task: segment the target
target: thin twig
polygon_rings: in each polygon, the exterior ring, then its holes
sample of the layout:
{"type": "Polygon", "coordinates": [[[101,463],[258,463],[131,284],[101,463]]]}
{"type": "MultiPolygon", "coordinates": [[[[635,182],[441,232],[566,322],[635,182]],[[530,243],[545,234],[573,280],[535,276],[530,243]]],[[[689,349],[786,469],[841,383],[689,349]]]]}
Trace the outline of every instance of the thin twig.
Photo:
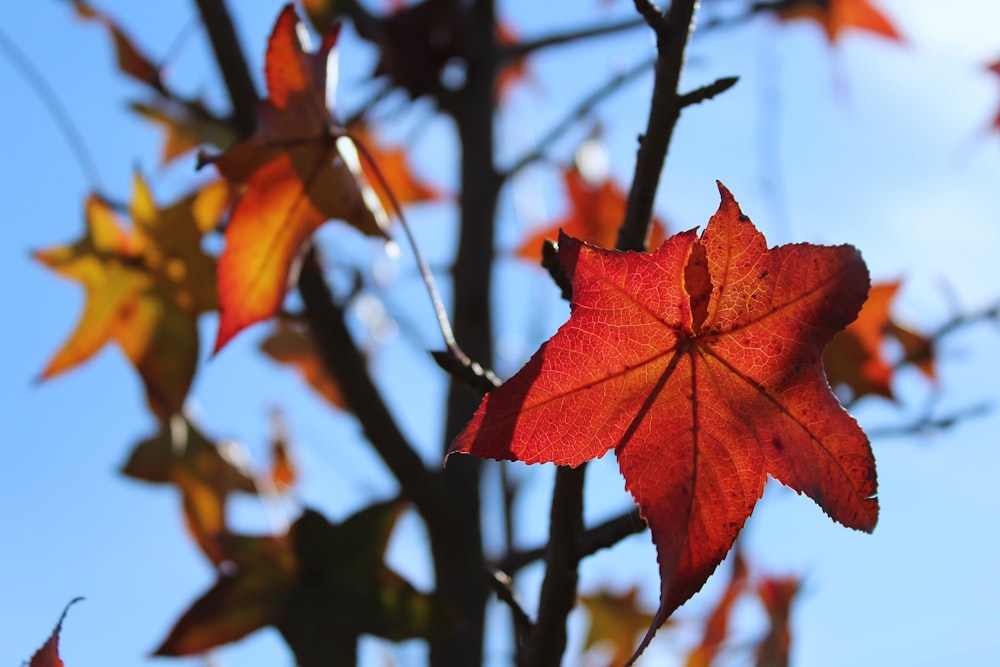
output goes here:
{"type": "Polygon", "coordinates": [[[24,80],[40,99],[43,106],[49,113],[67,143],[92,191],[101,192],[104,188],[94,159],[75,123],[58,96],[42,74],[34,65],[27,56],[1,28],[0,30],[0,48],[6,55],[9,61],[22,76],[24,80]]]}
{"type": "MultiPolygon", "coordinates": [[[[577,546],[578,557],[582,559],[602,549],[613,546],[628,536],[646,531],[647,526],[640,516],[637,509],[632,509],[583,531],[577,546]]],[[[545,546],[539,546],[531,549],[512,551],[497,564],[497,569],[514,575],[526,566],[545,556],[545,546]]]]}
{"type": "Polygon", "coordinates": [[[573,30],[555,34],[532,40],[521,41],[511,45],[501,45],[499,54],[501,66],[540,50],[548,47],[567,44],[586,39],[614,34],[641,26],[645,24],[643,19],[630,18],[616,23],[573,30]]]}
{"type": "Polygon", "coordinates": [[[518,647],[520,648],[530,635],[533,629],[534,625],[529,616],[524,610],[519,601],[510,576],[501,570],[493,568],[488,574],[490,584],[498,599],[509,607],[512,614],[518,647]]]}
{"type": "Polygon", "coordinates": [[[721,78],[712,83],[680,96],[678,101],[679,105],[683,108],[707,101],[724,92],[736,84],[739,77],[732,76],[721,78]]]}
{"type": "MultiPolygon", "coordinates": [[[[432,273],[407,222],[402,208],[385,177],[382,173],[372,155],[364,144],[348,134],[348,136],[364,160],[368,163],[382,188],[388,197],[391,205],[404,231],[407,241],[410,246],[431,302],[439,328],[450,357],[457,361],[460,367],[468,370],[474,376],[485,380],[487,390],[500,386],[501,381],[492,370],[484,368],[468,356],[456,342],[454,332],[432,273]]],[[[435,355],[440,364],[441,359],[435,355]]]]}
{"type": "Polygon", "coordinates": [[[976,404],[943,416],[925,415],[908,424],[865,429],[870,439],[909,437],[914,435],[940,432],[948,429],[967,419],[983,416],[992,410],[992,406],[986,403],[976,404]]]}
{"type": "Polygon", "coordinates": [[[581,100],[579,104],[567,114],[540,139],[532,151],[515,162],[503,175],[505,179],[542,158],[547,150],[570,129],[594,109],[597,105],[611,94],[620,90],[628,83],[642,75],[654,65],[655,59],[651,58],[636,65],[625,71],[618,73],[581,100]]]}

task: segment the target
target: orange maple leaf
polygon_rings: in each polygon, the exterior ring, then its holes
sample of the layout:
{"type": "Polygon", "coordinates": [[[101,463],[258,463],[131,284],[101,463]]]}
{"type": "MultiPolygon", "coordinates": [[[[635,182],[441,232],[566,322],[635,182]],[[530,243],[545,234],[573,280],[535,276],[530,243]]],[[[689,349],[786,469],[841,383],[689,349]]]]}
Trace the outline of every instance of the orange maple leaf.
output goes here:
{"type": "Polygon", "coordinates": [[[337,381],[331,376],[322,360],[312,332],[306,323],[281,316],[275,323],[275,327],[260,345],[261,351],[279,363],[286,364],[298,370],[302,377],[324,398],[333,406],[343,410],[348,409],[343,394],[337,381]]]}
{"type": "Polygon", "coordinates": [[[895,338],[903,348],[905,358],[913,363],[929,378],[934,378],[932,345],[929,339],[898,324],[891,319],[890,308],[901,284],[897,281],[872,286],[869,297],[856,320],[835,336],[824,352],[824,364],[829,382],[833,385],[846,385],[853,393],[854,398],[871,394],[892,398],[891,382],[896,367],[886,358],[884,350],[887,336],[895,338]]]}
{"type": "MultiPolygon", "coordinates": [[[[563,174],[570,207],[565,216],[532,235],[522,243],[517,252],[518,257],[538,263],[541,259],[543,241],[557,238],[560,230],[567,235],[598,247],[614,248],[617,238],[617,233],[625,214],[627,198],[625,192],[610,178],[597,182],[588,181],[574,165],[565,169],[563,174]]],[[[666,238],[666,224],[656,216],[652,223],[648,247],[655,250],[666,238]]]]}
{"type": "Polygon", "coordinates": [[[216,308],[214,260],[200,249],[202,235],[217,225],[228,199],[228,188],[218,182],[165,208],[158,209],[143,178],[136,176],[130,213],[134,226],[130,231],[123,226],[111,206],[93,195],[86,202],[87,233],[79,242],[36,252],[34,257],[61,275],[83,284],[87,294],[86,307],[77,328],[44,369],[42,379],[49,379],[87,360],[109,341],[116,341],[143,379],[150,408],[163,421],[179,411],[192,382],[198,355],[197,315],[216,308]]]}
{"type": "Polygon", "coordinates": [[[136,80],[149,86],[160,92],[165,92],[160,76],[160,69],[146,56],[140,50],[113,19],[104,13],[93,8],[82,0],[72,0],[76,12],[81,18],[102,24],[111,36],[115,47],[117,64],[120,71],[136,80]]]}
{"type": "Polygon", "coordinates": [[[831,43],[835,42],[846,29],[856,29],[871,32],[896,41],[902,41],[901,36],[889,20],[867,0],[784,0],[776,3],[769,3],[757,6],[775,12],[783,20],[805,19],[814,21],[822,27],[831,43]]]}
{"type": "Polygon", "coordinates": [[[437,188],[417,178],[412,169],[406,149],[400,145],[387,145],[378,139],[370,127],[360,122],[351,124],[347,129],[350,137],[362,146],[369,159],[362,155],[361,164],[363,172],[378,196],[384,209],[393,210],[392,198],[400,205],[432,201],[439,199],[443,196],[437,188]],[[383,186],[383,179],[394,197],[389,198],[383,186]],[[376,174],[376,167],[381,177],[376,174]]]}
{"type": "Polygon", "coordinates": [[[315,230],[329,219],[341,219],[368,235],[386,237],[387,218],[374,192],[364,183],[354,147],[337,126],[327,106],[327,65],[339,32],[337,28],[326,34],[317,53],[306,53],[298,35],[298,20],[293,5],[287,5],[280,14],[269,41],[264,65],[269,98],[260,102],[257,109],[258,123],[255,133],[212,161],[224,177],[243,189],[226,230],[226,242],[218,267],[220,322],[214,349],[218,351],[239,331],[276,313],[286,293],[295,259],[315,230]]]}

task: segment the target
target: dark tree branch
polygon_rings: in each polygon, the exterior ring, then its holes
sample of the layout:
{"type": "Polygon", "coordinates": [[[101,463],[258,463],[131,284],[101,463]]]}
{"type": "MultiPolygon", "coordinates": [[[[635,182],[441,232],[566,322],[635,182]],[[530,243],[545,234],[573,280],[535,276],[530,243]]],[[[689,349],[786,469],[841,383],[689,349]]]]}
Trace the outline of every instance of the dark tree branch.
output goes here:
{"type": "MultiPolygon", "coordinates": [[[[437,90],[438,106],[455,121],[461,152],[459,171],[461,187],[459,194],[460,230],[453,272],[453,320],[455,338],[467,355],[487,368],[492,367],[493,345],[491,304],[494,232],[497,199],[502,182],[494,165],[494,95],[498,60],[495,41],[496,15],[494,0],[453,1],[451,11],[461,11],[468,46],[465,83],[460,90],[437,90]]],[[[483,554],[480,509],[480,480],[483,463],[472,456],[452,456],[443,472],[444,489],[458,518],[449,537],[432,543],[437,590],[462,618],[464,624],[459,633],[431,641],[431,667],[481,664],[485,604],[491,590],[482,574],[483,554]]],[[[482,396],[453,377],[447,399],[444,452],[478,407],[482,396]]]]}
{"type": "Polygon", "coordinates": [[[503,571],[494,568],[489,575],[490,584],[498,599],[510,608],[514,622],[514,626],[518,648],[526,642],[534,627],[533,623],[518,601],[511,577],[503,571]]]}
{"type": "Polygon", "coordinates": [[[657,14],[647,0],[635,0],[637,7],[657,34],[657,56],[653,94],[646,132],[641,136],[632,186],[627,203],[625,220],[619,231],[617,248],[623,250],[645,250],[657,188],[671,138],[682,107],[678,86],[694,16],[696,0],[674,0],[665,15],[657,14]]]}
{"type": "Polygon", "coordinates": [[[608,35],[628,30],[642,25],[646,22],[642,19],[633,18],[615,23],[564,32],[500,47],[500,65],[502,66],[540,50],[553,46],[563,45],[591,38],[608,35]]]}
{"type": "Polygon", "coordinates": [[[603,100],[646,72],[654,64],[655,60],[650,59],[614,76],[587,96],[558,123],[541,138],[532,152],[522,157],[503,173],[503,178],[508,178],[527,166],[543,158],[547,150],[571,128],[585,117],[603,100]]]}
{"type": "Polygon", "coordinates": [[[711,99],[729,89],[737,83],[739,77],[725,77],[719,79],[712,83],[680,96],[678,102],[681,108],[698,104],[711,99]]]}
{"type": "MultiPolygon", "coordinates": [[[[653,202],[672,133],[682,107],[677,90],[697,0],[673,0],[666,15],[661,15],[647,0],[636,0],[636,8],[657,34],[657,55],[653,94],[646,135],[641,141],[634,178],[617,244],[619,250],[645,250],[653,202]]],[[[543,584],[536,627],[525,653],[525,665],[532,667],[558,666],[565,647],[565,619],[575,603],[579,555],[578,544],[582,532],[583,488],[584,466],[574,469],[561,466],[557,471],[552,503],[550,537],[546,552],[546,575],[543,584]]]]}
{"type": "Polygon", "coordinates": [[[637,11],[646,23],[655,30],[659,31],[659,26],[663,18],[663,14],[659,8],[649,0],[633,0],[637,11]]]}
{"type": "Polygon", "coordinates": [[[936,416],[929,414],[922,416],[910,423],[893,426],[866,429],[870,439],[909,437],[920,434],[936,433],[950,428],[967,419],[983,416],[991,411],[992,406],[988,404],[978,404],[941,416],[936,416]]]}
{"type": "Polygon", "coordinates": [[[368,373],[364,360],[346,326],[343,308],[335,302],[314,253],[310,252],[304,263],[298,279],[298,288],[305,307],[305,315],[316,340],[324,365],[339,382],[349,408],[357,417],[369,441],[399,483],[404,496],[412,500],[417,510],[428,524],[438,522],[450,515],[436,485],[436,480],[401,432],[368,373]]]}
{"type": "Polygon", "coordinates": [[[566,619],[575,604],[578,578],[579,555],[577,546],[583,532],[583,493],[586,466],[582,465],[578,468],[560,467],[557,471],[550,516],[550,535],[545,555],[546,570],[541,592],[537,620],[522,656],[521,667],[558,667],[565,651],[566,641],[566,619]]]}
{"type": "MultiPolygon", "coordinates": [[[[577,548],[578,557],[582,559],[602,549],[611,547],[630,535],[642,533],[647,527],[635,508],[585,530],[581,535],[577,548]]],[[[546,550],[544,546],[520,551],[512,551],[497,565],[497,569],[507,573],[514,574],[526,566],[544,557],[546,550]]]]}
{"type": "Polygon", "coordinates": [[[258,94],[228,10],[223,0],[196,0],[200,16],[209,36],[215,58],[222,74],[232,104],[233,122],[239,134],[244,137],[252,134],[256,125],[255,105],[258,98],[258,94]]]}

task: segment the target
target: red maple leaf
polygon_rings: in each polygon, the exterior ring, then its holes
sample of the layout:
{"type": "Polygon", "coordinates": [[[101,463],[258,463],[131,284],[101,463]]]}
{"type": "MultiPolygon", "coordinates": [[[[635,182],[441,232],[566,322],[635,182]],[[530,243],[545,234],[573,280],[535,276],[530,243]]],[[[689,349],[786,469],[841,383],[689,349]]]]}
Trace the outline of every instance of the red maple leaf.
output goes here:
{"type": "Polygon", "coordinates": [[[70,606],[83,599],[81,598],[75,598],[67,604],[50,636],[42,647],[38,649],[31,659],[27,667],[64,667],[64,663],[59,654],[59,636],[62,625],[70,606]]]}
{"type": "MultiPolygon", "coordinates": [[[[534,234],[521,244],[517,252],[519,257],[538,263],[542,257],[542,244],[547,239],[556,239],[560,230],[567,235],[599,247],[610,248],[615,246],[618,230],[624,218],[627,201],[626,193],[610,178],[595,182],[587,179],[574,165],[565,169],[563,176],[570,207],[566,215],[534,234]]],[[[658,217],[654,217],[648,247],[655,248],[661,244],[666,236],[666,224],[658,217]]]]}
{"type": "Polygon", "coordinates": [[[625,481],[653,535],[661,578],[660,608],[636,656],[668,616],[701,587],[732,545],[761,494],[768,475],[815,500],[836,522],[870,532],[878,517],[874,460],[867,438],[831,392],[820,361],[823,348],[833,335],[856,317],[870,288],[867,267],[852,246],[785,245],[768,250],[764,239],[721,183],[722,203],[699,239],[694,229],[674,235],[652,254],[604,250],[561,236],[558,259],[572,282],[571,317],[514,377],[485,397],[474,417],[451,446],[451,450],[492,458],[577,466],[614,448],[625,481]]]}
{"type": "Polygon", "coordinates": [[[889,20],[867,0],[783,0],[778,3],[757,5],[775,12],[783,20],[805,19],[814,21],[822,27],[830,43],[835,43],[845,29],[856,29],[874,33],[896,41],[902,41],[901,36],[889,20]]]}
{"type": "MultiPolygon", "coordinates": [[[[986,66],[986,70],[997,76],[1000,77],[1000,60],[998,60],[986,66]]],[[[1000,110],[998,110],[992,124],[992,130],[1000,132],[1000,110]]]]}
{"type": "Polygon", "coordinates": [[[332,217],[342,220],[371,236],[385,236],[386,217],[373,191],[364,184],[353,148],[333,120],[326,101],[327,61],[336,43],[339,30],[335,28],[324,36],[318,52],[305,53],[297,33],[298,20],[293,5],[285,6],[271,34],[265,60],[266,78],[269,97],[258,105],[258,125],[254,135],[232,147],[214,161],[221,174],[231,182],[245,188],[226,230],[226,246],[220,258],[218,270],[220,322],[215,348],[216,352],[244,327],[272,316],[280,307],[287,289],[294,260],[316,229],[332,217]]]}

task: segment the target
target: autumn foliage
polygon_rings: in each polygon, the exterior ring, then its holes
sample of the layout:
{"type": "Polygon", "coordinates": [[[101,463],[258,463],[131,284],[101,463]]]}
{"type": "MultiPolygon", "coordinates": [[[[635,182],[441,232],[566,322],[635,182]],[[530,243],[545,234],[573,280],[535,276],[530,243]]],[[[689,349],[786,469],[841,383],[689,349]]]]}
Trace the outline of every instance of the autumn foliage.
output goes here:
{"type": "MultiPolygon", "coordinates": [[[[109,343],[118,346],[141,379],[156,431],[136,443],[120,470],[128,478],[174,490],[185,525],[214,578],[178,618],[154,652],[160,656],[201,655],[269,626],[278,630],[300,665],[356,664],[359,636],[425,640],[434,666],[481,662],[486,601],[495,596],[509,606],[514,628],[509,651],[526,667],[557,664],[565,649],[566,614],[579,601],[590,623],[583,651],[603,652],[611,666],[636,663],[660,628],[694,622],[698,641],[674,651],[688,667],[717,665],[731,634],[735,606],[750,599],[768,628],[746,652],[757,665],[787,665],[793,636],[790,612],[803,583],[796,574],[767,575],[735,544],[771,478],[807,497],[842,526],[871,533],[879,518],[875,461],[868,436],[847,409],[863,398],[893,399],[898,369],[915,366],[929,383],[937,378],[937,336],[900,323],[893,309],[904,280],[872,282],[857,248],[797,242],[771,247],[725,186],[718,184],[721,203],[705,224],[691,229],[642,209],[637,186],[610,174],[591,179],[561,156],[545,165],[562,189],[562,210],[511,246],[518,265],[544,266],[569,300],[569,319],[502,384],[492,373],[491,270],[512,253],[495,252],[493,218],[503,186],[514,176],[496,165],[493,136],[479,136],[525,73],[534,50],[644,25],[657,33],[656,94],[670,98],[669,113],[650,119],[673,128],[683,108],[706,101],[733,83],[684,94],[676,88],[696,2],[675,0],[663,14],[650,6],[633,22],[535,42],[476,3],[423,0],[375,14],[357,2],[302,2],[306,23],[292,3],[279,9],[264,53],[264,95],[241,94],[227,77],[233,112],[221,114],[174,90],[170,80],[106,12],[74,0],[76,15],[108,31],[120,70],[150,96],[130,108],[165,131],[164,164],[200,148],[195,186],[171,204],[158,204],[148,177],[137,171],[125,206],[95,191],[83,204],[84,231],[78,241],[34,252],[35,260],[82,286],[86,297],[79,322],[40,373],[45,381],[83,364],[109,343]],[[282,411],[274,411],[268,462],[254,464],[199,424],[188,404],[196,373],[206,370],[198,322],[217,314],[213,355],[253,324],[269,322],[257,345],[265,357],[292,370],[342,418],[352,420],[397,481],[398,494],[367,500],[338,522],[304,505],[265,534],[234,530],[227,509],[235,496],[294,506],[302,474],[282,411]],[[349,308],[376,280],[326,262],[315,233],[332,220],[342,234],[370,236],[379,251],[396,242],[416,256],[446,351],[433,354],[449,380],[444,446],[430,457],[410,442],[371,376],[379,354],[361,342],[349,308]],[[502,476],[508,537],[499,556],[486,550],[480,505],[485,470],[499,469],[494,460],[558,465],[549,544],[525,556],[512,539],[514,482],[502,476]],[[457,193],[419,174],[408,142],[386,139],[375,110],[393,91],[451,118],[464,146],[457,193]],[[578,594],[576,575],[582,558],[648,527],[660,578],[654,610],[642,606],[642,588],[578,594]],[[584,527],[581,490],[561,497],[562,481],[612,451],[634,505],[619,520],[612,540],[584,527]],[[459,206],[462,234],[451,280],[455,295],[446,308],[406,217],[412,205],[459,206]],[[369,105],[345,117],[333,104],[339,43],[347,23],[374,51],[372,77],[384,86],[369,105]],[[434,568],[434,590],[422,590],[385,563],[386,549],[401,517],[411,511],[421,520],[434,568]],[[675,615],[731,554],[725,589],[706,616],[675,615]],[[536,559],[546,564],[536,619],[517,601],[517,569],[536,559]],[[616,249],[621,228],[648,239],[646,252],[616,249]],[[450,78],[458,61],[466,64],[457,83],[450,78]],[[675,90],[662,88],[670,71],[675,90]]],[[[810,21],[834,44],[849,29],[903,41],[895,25],[870,0],[747,2],[746,15],[810,21]]],[[[60,621],[29,667],[57,667],[60,621]]],[[[634,181],[657,184],[664,157],[650,163],[639,152],[634,181]]],[[[399,377],[413,391],[424,391],[421,378],[399,377]]],[[[521,164],[542,163],[549,144],[521,164]]]]}

